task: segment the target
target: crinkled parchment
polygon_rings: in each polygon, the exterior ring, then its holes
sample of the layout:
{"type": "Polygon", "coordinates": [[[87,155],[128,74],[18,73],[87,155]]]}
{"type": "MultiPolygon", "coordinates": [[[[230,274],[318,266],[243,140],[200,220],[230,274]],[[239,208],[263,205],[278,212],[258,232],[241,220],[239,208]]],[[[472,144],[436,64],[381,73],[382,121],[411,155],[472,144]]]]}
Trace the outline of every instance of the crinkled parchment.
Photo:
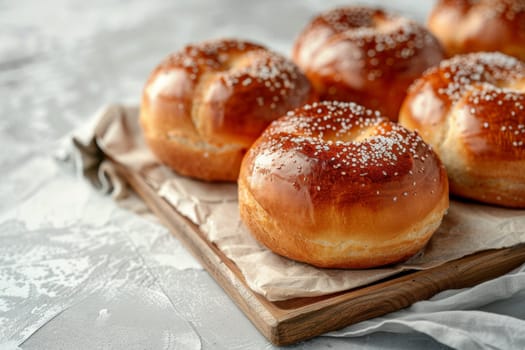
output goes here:
{"type": "Polygon", "coordinates": [[[108,156],[144,177],[149,185],[178,211],[197,225],[207,238],[238,266],[250,287],[270,300],[282,300],[296,297],[315,296],[337,292],[365,285],[408,269],[427,269],[470,254],[484,250],[508,247],[525,242],[525,211],[479,205],[452,200],[450,208],[442,224],[429,243],[421,252],[407,262],[392,267],[362,270],[321,269],[287,259],[274,254],[255,240],[240,220],[237,199],[237,188],[235,184],[211,184],[190,179],[175,174],[159,163],[145,145],[138,123],[138,112],[137,108],[114,105],[102,110],[92,131],[87,129],[83,142],[77,139],[76,143],[84,158],[91,159],[87,164],[99,172],[95,179],[122,189],[122,181],[111,168],[110,163],[103,159],[108,156]]]}

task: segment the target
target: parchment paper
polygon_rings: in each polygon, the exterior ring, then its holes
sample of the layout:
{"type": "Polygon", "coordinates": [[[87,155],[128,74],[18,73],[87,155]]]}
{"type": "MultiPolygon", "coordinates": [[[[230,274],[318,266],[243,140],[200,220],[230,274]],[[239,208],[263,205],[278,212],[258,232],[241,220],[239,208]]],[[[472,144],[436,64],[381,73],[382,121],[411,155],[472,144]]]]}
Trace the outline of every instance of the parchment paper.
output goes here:
{"type": "Polygon", "coordinates": [[[442,224],[429,243],[420,253],[406,262],[392,267],[362,270],[321,269],[280,257],[255,241],[240,220],[237,201],[237,189],[235,184],[216,184],[201,182],[177,175],[159,163],[145,145],[138,123],[138,108],[115,105],[102,110],[93,128],[87,131],[84,140],[73,139],[84,159],[90,159],[91,171],[96,170],[98,176],[91,176],[100,184],[122,190],[122,181],[111,168],[111,164],[103,159],[109,156],[142,176],[152,188],[182,214],[198,225],[207,238],[216,245],[239,267],[250,288],[272,301],[301,297],[324,295],[365,285],[405,270],[418,270],[427,269],[479,251],[508,247],[525,242],[525,210],[507,209],[453,200],[442,224]]]}

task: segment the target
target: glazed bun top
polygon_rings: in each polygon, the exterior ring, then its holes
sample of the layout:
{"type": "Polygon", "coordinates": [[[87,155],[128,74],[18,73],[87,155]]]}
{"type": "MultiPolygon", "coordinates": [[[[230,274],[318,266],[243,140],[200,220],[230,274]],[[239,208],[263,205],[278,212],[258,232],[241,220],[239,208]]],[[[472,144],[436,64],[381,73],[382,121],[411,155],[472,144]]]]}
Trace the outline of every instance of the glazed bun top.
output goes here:
{"type": "Polygon", "coordinates": [[[454,128],[463,135],[465,150],[477,157],[500,159],[504,157],[514,158],[525,150],[522,146],[525,141],[525,63],[514,58],[500,53],[471,53],[473,54],[460,55],[444,61],[439,66],[429,70],[411,86],[402,111],[402,122],[410,128],[418,130],[426,141],[436,146],[443,143],[449,128],[454,128]],[[455,115],[453,124],[450,118],[455,115]],[[444,129],[443,124],[450,124],[444,129]]]}
{"type": "Polygon", "coordinates": [[[153,109],[164,109],[155,116],[162,119],[162,129],[170,129],[176,135],[180,129],[187,135],[195,135],[209,143],[216,144],[238,143],[242,145],[249,145],[272,120],[289,110],[311,100],[312,92],[310,84],[295,64],[283,56],[268,50],[260,45],[244,41],[227,39],[210,41],[185,47],[162,62],[151,75],[144,92],[143,103],[147,108],[153,104],[153,109]]]}
{"type": "Polygon", "coordinates": [[[352,101],[381,112],[393,120],[397,120],[397,114],[408,87],[423,71],[439,62],[444,56],[443,49],[435,37],[422,25],[410,19],[375,8],[359,7],[342,7],[323,13],[313,19],[299,35],[293,49],[293,59],[305,72],[319,93],[321,99],[332,100],[352,101]]]}
{"type": "Polygon", "coordinates": [[[521,0],[439,0],[429,16],[428,21],[428,27],[443,44],[449,56],[464,53],[486,51],[498,51],[525,60],[525,1],[521,0]]]}
{"type": "MultiPolygon", "coordinates": [[[[315,209],[326,215],[324,211],[328,209],[333,219],[353,207],[371,207],[373,211],[381,212],[391,210],[397,214],[401,205],[415,217],[425,216],[443,194],[446,175],[441,163],[435,154],[419,135],[383,117],[378,113],[355,104],[331,101],[323,101],[291,111],[284,117],[274,121],[254,144],[243,161],[243,170],[247,180],[262,206],[271,211],[277,197],[288,204],[288,209],[272,212],[277,218],[293,213],[298,227],[311,220],[316,214],[315,209]]],[[[403,222],[407,222],[403,217],[390,222],[403,222]]],[[[320,216],[314,222],[325,222],[320,216]]]]}

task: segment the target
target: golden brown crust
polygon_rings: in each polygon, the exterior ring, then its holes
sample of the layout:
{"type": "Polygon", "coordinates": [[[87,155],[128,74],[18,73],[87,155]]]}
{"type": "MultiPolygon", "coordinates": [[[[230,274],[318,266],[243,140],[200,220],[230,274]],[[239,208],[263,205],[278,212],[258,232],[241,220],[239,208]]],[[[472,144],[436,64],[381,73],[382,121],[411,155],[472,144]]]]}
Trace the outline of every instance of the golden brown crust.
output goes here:
{"type": "Polygon", "coordinates": [[[189,144],[187,140],[179,139],[150,138],[146,131],[145,138],[147,143],[152,152],[169,167],[176,170],[181,175],[192,177],[207,181],[230,181],[237,178],[241,162],[246,150],[244,147],[232,147],[224,146],[220,148],[202,144],[189,144]]]}
{"type": "Polygon", "coordinates": [[[429,28],[437,38],[441,41],[449,56],[464,53],[486,51],[498,51],[525,60],[525,3],[521,0],[440,0],[436,4],[427,21],[429,28]]]}
{"type": "Polygon", "coordinates": [[[432,145],[443,161],[449,175],[451,193],[488,203],[512,207],[525,207],[525,63],[505,55],[494,53],[476,53],[457,56],[441,63],[439,67],[429,70],[412,86],[400,112],[400,123],[410,129],[418,131],[426,141],[432,145]]]}
{"type": "Polygon", "coordinates": [[[153,71],[144,89],[141,107],[141,123],[147,140],[153,151],[160,160],[182,174],[204,180],[236,181],[239,168],[239,158],[270,122],[291,109],[315,99],[314,92],[308,80],[291,61],[256,44],[235,40],[216,40],[188,46],[170,56],[153,71]],[[234,167],[226,169],[226,164],[234,167]]]}
{"type": "Polygon", "coordinates": [[[448,189],[446,173],[438,158],[419,136],[365,108],[352,103],[324,102],[305,106],[272,123],[250,149],[243,160],[239,181],[239,202],[242,219],[260,241],[279,254],[322,267],[363,268],[393,263],[406,258],[422,248],[437,227],[448,205],[448,189]]]}
{"type": "Polygon", "coordinates": [[[379,9],[359,7],[347,7],[332,10],[315,17],[307,26],[298,37],[293,48],[293,59],[306,74],[319,93],[321,99],[330,100],[351,101],[379,111],[393,120],[397,120],[399,108],[406,94],[406,88],[427,68],[437,64],[444,56],[443,50],[437,40],[422,26],[405,18],[387,13],[379,9]]]}

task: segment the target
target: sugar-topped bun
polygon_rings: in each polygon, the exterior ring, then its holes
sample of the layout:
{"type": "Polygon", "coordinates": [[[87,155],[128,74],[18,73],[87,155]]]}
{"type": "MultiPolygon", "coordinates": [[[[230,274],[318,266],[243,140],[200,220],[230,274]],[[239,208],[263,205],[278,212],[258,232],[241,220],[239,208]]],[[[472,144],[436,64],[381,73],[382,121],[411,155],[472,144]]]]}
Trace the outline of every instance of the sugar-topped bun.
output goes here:
{"type": "Polygon", "coordinates": [[[439,225],[448,206],[448,185],[446,173],[436,154],[418,135],[368,109],[353,103],[333,102],[322,102],[298,108],[272,123],[248,151],[243,161],[239,181],[239,201],[241,218],[256,238],[275,253],[320,267],[345,268],[366,268],[399,262],[415,254],[425,245],[439,225]]]}
{"type": "Polygon", "coordinates": [[[393,120],[397,120],[400,106],[405,96],[408,86],[426,69],[437,64],[444,56],[442,48],[435,37],[424,27],[416,22],[403,17],[386,12],[380,9],[361,7],[346,7],[332,10],[315,17],[300,34],[293,49],[293,59],[306,74],[311,81],[323,100],[352,101],[376,110],[393,120]]]}
{"type": "Polygon", "coordinates": [[[498,53],[474,53],[454,57],[443,62],[437,67],[428,71],[411,87],[400,113],[400,123],[410,129],[417,130],[426,141],[431,144],[446,166],[449,177],[451,192],[457,195],[488,203],[512,207],[525,207],[525,63],[511,57],[498,53]]]}
{"type": "Polygon", "coordinates": [[[525,60],[525,1],[521,0],[438,0],[428,19],[428,26],[435,36],[441,41],[449,56],[471,52],[490,51],[498,51],[525,60]]]}
{"type": "Polygon", "coordinates": [[[240,165],[246,150],[270,122],[290,110],[313,100],[314,92],[309,82],[295,64],[281,55],[274,53],[259,45],[239,40],[215,40],[187,46],[180,51],[166,58],[152,73],[144,89],[140,117],[146,140],[151,149],[160,160],[181,174],[205,180],[236,181],[240,165]]]}

